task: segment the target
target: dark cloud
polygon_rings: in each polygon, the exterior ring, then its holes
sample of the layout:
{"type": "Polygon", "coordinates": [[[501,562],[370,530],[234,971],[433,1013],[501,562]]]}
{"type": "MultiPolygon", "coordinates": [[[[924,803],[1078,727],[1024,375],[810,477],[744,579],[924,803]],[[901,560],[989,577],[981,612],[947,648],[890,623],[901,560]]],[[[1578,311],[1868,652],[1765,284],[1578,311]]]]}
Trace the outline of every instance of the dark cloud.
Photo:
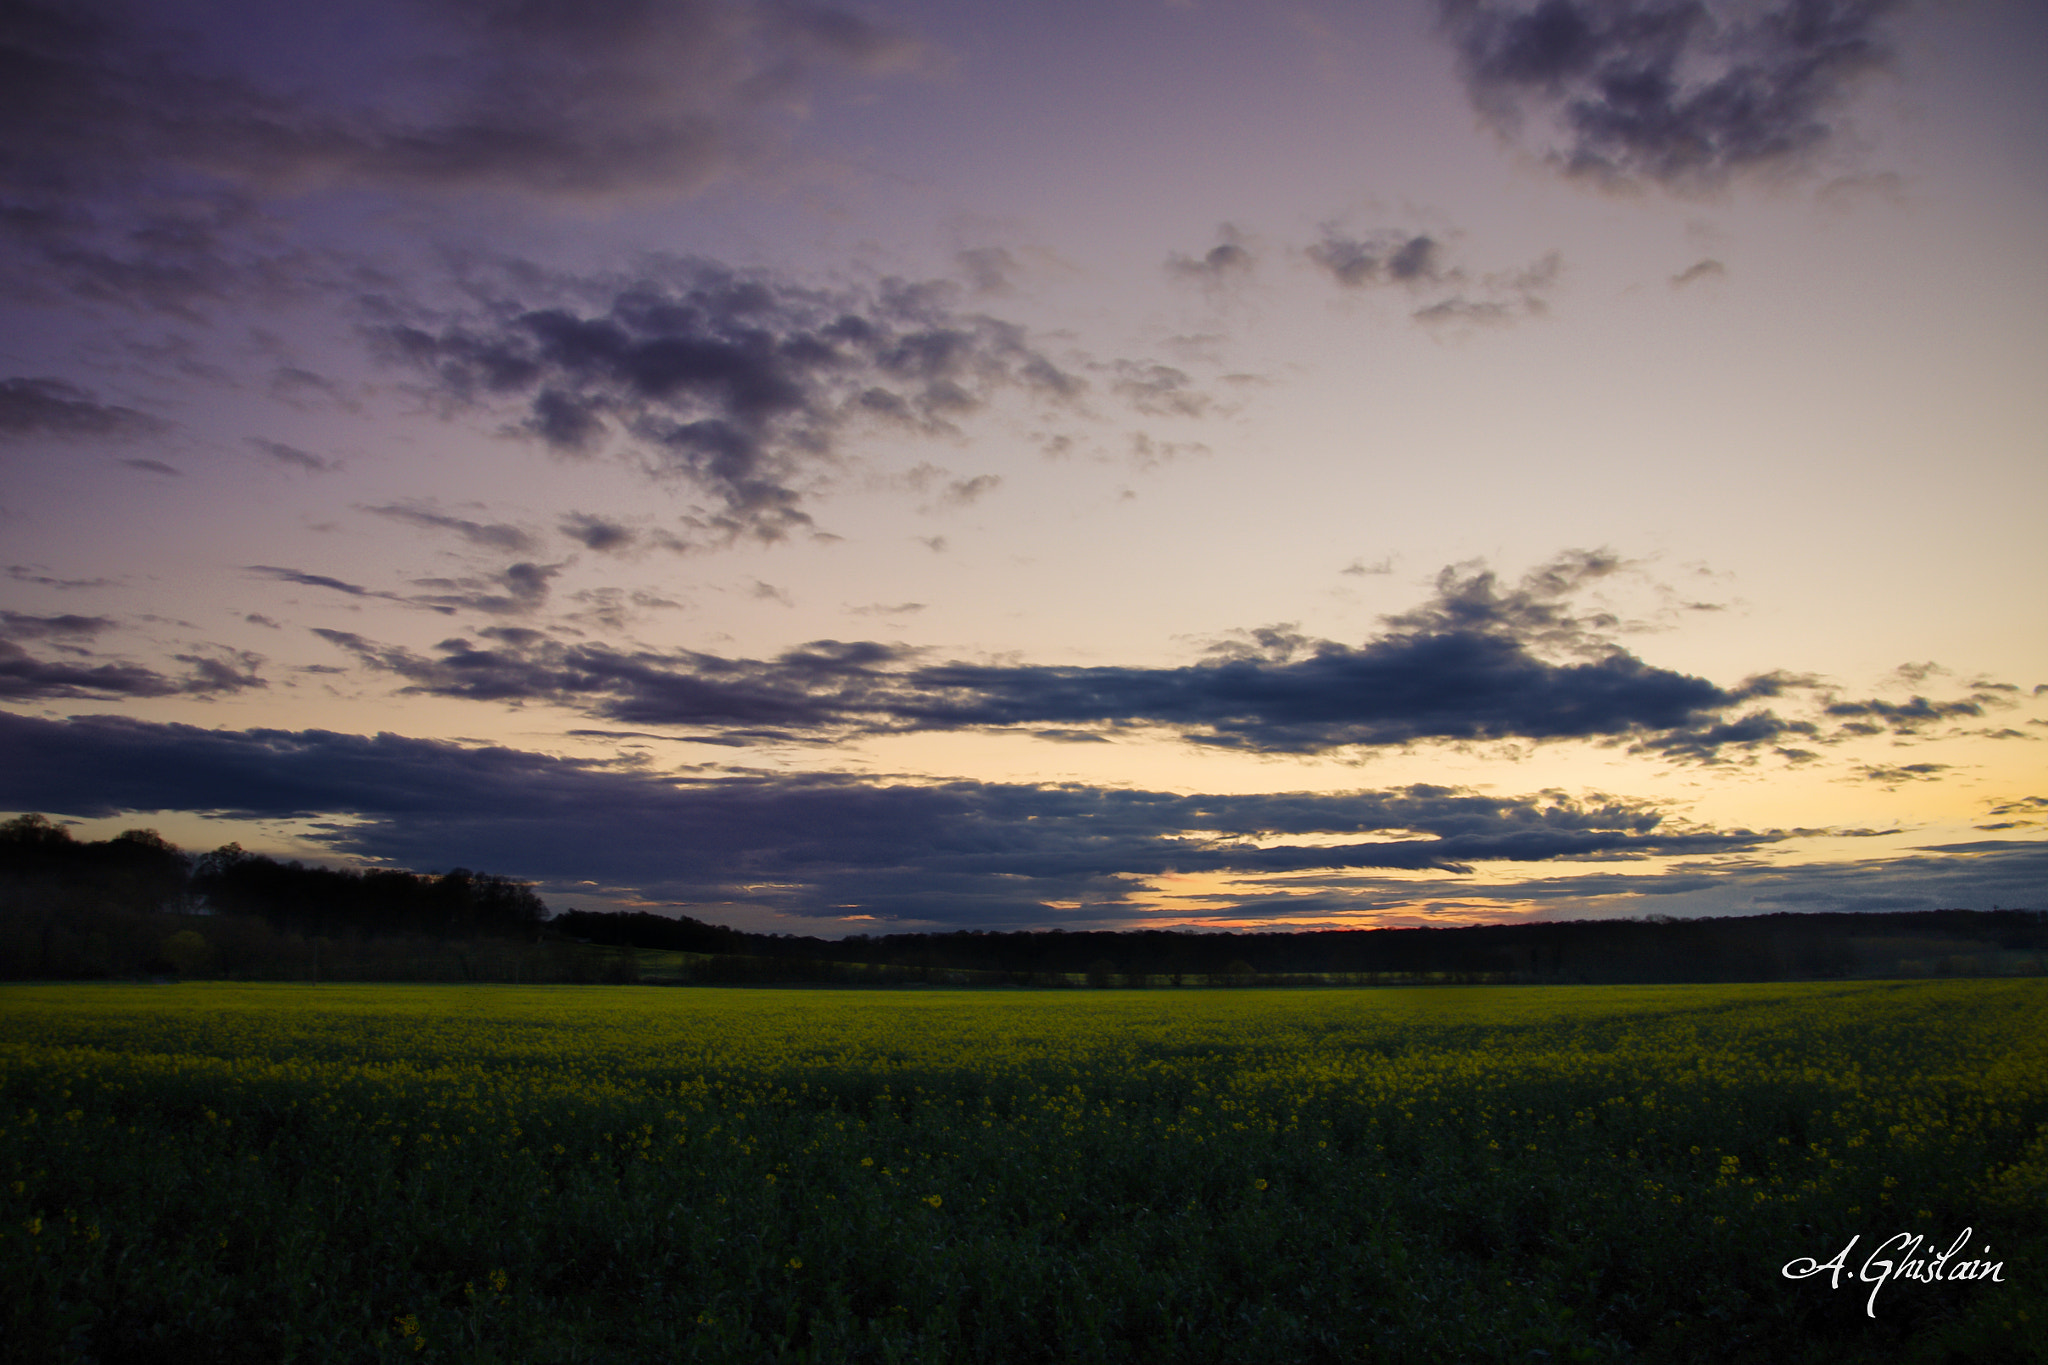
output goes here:
{"type": "Polygon", "coordinates": [[[1904,686],[1920,687],[1931,679],[1946,676],[1950,671],[1933,661],[1905,662],[1892,670],[1888,680],[1904,686]]]}
{"type": "Polygon", "coordinates": [[[1229,284],[1248,276],[1255,266],[1255,257],[1239,231],[1226,223],[1218,231],[1219,243],[1197,258],[1176,253],[1169,257],[1165,270],[1171,278],[1213,287],[1229,284]]]}
{"type": "MultiPolygon", "coordinates": [[[[1972,679],[1966,696],[1941,701],[1915,696],[1904,702],[1844,699],[1837,688],[1816,677],[1779,671],[1753,676],[1731,693],[1740,704],[1769,699],[1807,702],[1811,718],[1786,718],[1769,708],[1632,740],[1631,752],[1656,754],[1672,760],[1702,764],[1753,763],[1759,754],[1770,752],[1789,762],[1808,762],[1818,756],[1802,744],[1831,746],[1888,734],[1906,738],[1925,736],[1932,727],[1984,715],[1987,710],[2013,707],[2017,687],[1986,679],[1972,679]]],[[[1910,779],[1929,765],[1878,765],[1857,770],[1865,780],[1893,782],[1910,779]]],[[[1919,682],[1947,671],[1931,664],[1900,673],[1906,681],[1919,682]]],[[[1967,733],[1996,739],[2030,738],[2021,731],[1978,729],[1967,733]]]]}
{"type": "Polygon", "coordinates": [[[1442,281],[1447,273],[1440,243],[1426,235],[1390,231],[1356,238],[1332,228],[1326,228],[1322,240],[1306,249],[1306,255],[1345,288],[1361,288],[1386,284],[1424,285],[1442,281]]]}
{"type": "Polygon", "coordinates": [[[1162,727],[1203,745],[1272,753],[1302,753],[1430,741],[1597,739],[1698,731],[1745,696],[1700,678],[1650,666],[1605,638],[1615,619],[1576,611],[1569,598],[1622,563],[1610,555],[1574,553],[1506,587],[1483,568],[1447,569],[1429,603],[1387,620],[1388,632],[1358,648],[1271,629],[1216,646],[1206,662],[1178,668],[1082,667],[933,662],[906,646],[819,640],[763,661],[680,651],[627,650],[540,635],[447,640],[426,655],[335,631],[320,632],[368,666],[403,676],[410,691],[502,701],[548,701],[616,722],[704,727],[726,741],[933,730],[1162,727]]]}
{"type": "Polygon", "coordinates": [[[724,741],[783,740],[825,732],[881,728],[885,723],[874,714],[893,676],[884,669],[913,655],[903,647],[868,643],[812,642],[765,662],[690,652],[629,651],[583,642],[565,643],[537,631],[489,629],[441,641],[429,655],[371,641],[357,634],[321,628],[314,633],[355,655],[361,664],[406,678],[409,692],[506,702],[550,701],[618,722],[714,727],[724,741]]]}
{"type": "Polygon", "coordinates": [[[469,610],[495,614],[522,614],[536,610],[548,600],[552,581],[561,571],[562,565],[545,565],[521,561],[488,578],[431,578],[414,580],[414,585],[430,591],[403,599],[413,604],[441,611],[469,610]]]}
{"type": "Polygon", "coordinates": [[[0,629],[8,637],[15,640],[42,639],[69,639],[90,638],[112,627],[114,623],[112,618],[71,614],[51,616],[36,616],[7,610],[0,612],[0,629]]]}
{"type": "Polygon", "coordinates": [[[158,434],[168,429],[167,422],[127,407],[102,403],[94,393],[62,380],[48,377],[0,379],[0,440],[16,440],[37,437],[81,438],[86,437],[134,438],[158,434]]]}
{"type": "Polygon", "coordinates": [[[627,526],[598,516],[571,512],[558,525],[558,529],[566,536],[592,551],[602,553],[616,553],[632,548],[638,540],[637,532],[627,526]]]}
{"type": "Polygon", "coordinates": [[[949,481],[940,494],[940,502],[942,506],[957,507],[970,506],[999,487],[1002,482],[1001,476],[993,474],[983,474],[964,479],[949,481]]]}
{"type": "Polygon", "coordinates": [[[1019,272],[1019,264],[1007,250],[999,247],[981,247],[964,250],[956,254],[955,261],[972,289],[979,294],[1004,295],[1011,292],[1013,279],[1019,272]]]}
{"type": "Polygon", "coordinates": [[[838,75],[880,76],[916,68],[928,54],[911,36],[847,11],[798,4],[652,3],[635,0],[412,0],[367,10],[349,25],[274,26],[248,42],[207,22],[201,7],[81,0],[59,4],[20,0],[0,10],[0,58],[8,75],[0,102],[0,179],[8,198],[0,226],[27,258],[87,295],[178,311],[266,276],[285,285],[303,259],[272,241],[264,202],[326,189],[373,189],[435,195],[475,191],[574,198],[693,189],[763,152],[821,86],[838,75]]]}
{"type": "Polygon", "coordinates": [[[1679,189],[1703,189],[1745,170],[1785,165],[1825,144],[1854,82],[1888,61],[1886,25],[1899,0],[1760,0],[1752,5],[1702,0],[1438,0],[1439,14],[1473,103],[1501,132],[1533,142],[1564,173],[1610,183],[1648,181],[1679,189]]]}
{"type": "Polygon", "coordinates": [[[213,731],[106,716],[50,721],[0,713],[0,808],[96,817],[127,811],[186,810],[254,819],[348,816],[322,836],[339,851],[425,867],[461,862],[568,886],[591,882],[689,906],[750,904],[825,920],[853,915],[954,925],[1036,924],[1123,907],[1154,878],[1192,872],[1267,874],[1384,869],[1462,873],[1474,865],[1739,851],[1772,843],[1779,835],[1676,825],[1648,804],[1610,797],[1497,796],[1423,784],[1381,791],[1196,796],[1080,786],[968,782],[889,783],[818,774],[675,778],[500,748],[310,731],[213,731]]]}
{"type": "MultiPolygon", "coordinates": [[[[185,678],[172,677],[154,669],[123,661],[92,662],[97,656],[77,645],[64,645],[62,651],[73,656],[72,662],[39,659],[11,639],[0,639],[0,700],[15,702],[66,699],[108,700],[179,695],[208,697],[268,686],[256,671],[262,660],[258,655],[230,651],[178,654],[173,657],[191,668],[185,678]]],[[[26,618],[29,629],[17,631],[15,613],[7,613],[9,630],[23,638],[89,637],[99,631],[98,618],[26,618]],[[52,626],[50,622],[81,624],[52,626]]]]}
{"type": "Polygon", "coordinates": [[[1111,377],[1109,387],[1138,413],[1158,417],[1201,417],[1213,407],[1214,399],[1198,387],[1186,372],[1172,366],[1151,362],[1118,361],[1109,367],[1111,377]]]}
{"type": "Polygon", "coordinates": [[[62,590],[92,589],[114,586],[114,580],[101,578],[87,579],[69,579],[56,577],[40,571],[39,566],[10,565],[7,570],[8,576],[15,581],[62,590]]]}
{"type": "Polygon", "coordinates": [[[363,586],[332,577],[276,566],[252,565],[246,571],[260,576],[303,586],[318,587],[356,597],[375,597],[396,600],[392,594],[376,592],[363,586]]]}
{"type": "Polygon", "coordinates": [[[157,460],[145,458],[132,458],[119,461],[123,466],[136,469],[143,472],[166,477],[183,477],[183,471],[166,463],[157,460]]]}
{"type": "Polygon", "coordinates": [[[1632,746],[1632,752],[1651,753],[1676,761],[1708,765],[1724,764],[1764,749],[1786,758],[1797,752],[1788,747],[1794,740],[1817,741],[1821,735],[1820,727],[1809,721],[1783,719],[1770,710],[1749,712],[1737,718],[1703,726],[1679,728],[1641,741],[1632,746]]]}
{"type": "Polygon", "coordinates": [[[278,581],[328,590],[352,597],[396,602],[449,615],[461,610],[475,610],[493,614],[524,613],[538,608],[548,600],[551,583],[564,566],[517,562],[498,574],[479,577],[413,579],[412,586],[426,591],[406,594],[377,590],[334,577],[281,567],[262,565],[249,566],[247,572],[278,581]]]}
{"type": "Polygon", "coordinates": [[[1948,701],[1932,701],[1917,695],[1904,703],[1894,703],[1876,699],[1831,702],[1823,708],[1827,716],[1865,722],[1858,729],[1889,729],[1893,734],[1908,735],[1917,734],[1938,723],[1982,716],[1987,708],[2011,705],[2001,690],[1980,688],[1972,696],[1948,701]]]}
{"type": "Polygon", "coordinates": [[[424,529],[448,531],[475,545],[488,549],[517,553],[535,549],[535,539],[523,529],[505,523],[483,523],[438,512],[429,507],[415,504],[391,504],[360,509],[375,515],[424,529]]]}
{"type": "Polygon", "coordinates": [[[119,697],[143,697],[175,694],[178,686],[154,670],[130,664],[105,663],[94,665],[39,660],[12,642],[0,641],[0,698],[13,701],[71,698],[109,699],[119,697]]]}
{"type": "MultiPolygon", "coordinates": [[[[1370,876],[1276,879],[1268,896],[1233,897],[1211,913],[1234,922],[1257,917],[1287,922],[1340,912],[1350,917],[1386,911],[1414,923],[1417,905],[1463,919],[1498,921],[1502,903],[1536,904],[1536,920],[1642,915],[1649,908],[1683,918],[1776,913],[1871,912],[2037,905],[2048,895],[2048,841],[1986,840],[1973,844],[1940,846],[1900,854],[1824,863],[1766,862],[1753,858],[1690,860],[1650,873],[1623,871],[1545,872],[1528,881],[1476,877],[1421,885],[1414,880],[1370,876]]],[[[1891,831],[1792,831],[1836,835],[1887,834],[1891,831]]]]}
{"type": "Polygon", "coordinates": [[[1724,278],[1728,272],[1725,266],[1719,259],[1707,258],[1697,262],[1671,277],[1669,283],[1674,288],[1680,288],[1697,283],[1703,280],[1724,278]]]}
{"type": "Polygon", "coordinates": [[[1546,312],[1546,292],[1554,285],[1561,270],[1561,257],[1555,252],[1521,269],[1472,274],[1450,261],[1443,243],[1430,235],[1403,230],[1381,230],[1359,236],[1333,225],[1324,226],[1321,239],[1304,250],[1307,258],[1344,289],[1357,290],[1397,286],[1415,294],[1440,296],[1412,312],[1414,319],[1426,324],[1459,323],[1498,324],[1546,312]]]}
{"type": "Polygon", "coordinates": [[[263,660],[262,656],[248,651],[235,651],[220,649],[210,654],[180,653],[172,657],[188,665],[193,671],[178,689],[184,693],[212,696],[268,687],[257,671],[263,660]]]}
{"type": "Polygon", "coordinates": [[[1952,770],[1952,765],[1927,762],[1900,765],[1888,764],[1861,764],[1853,772],[1854,779],[1891,789],[1908,782],[1940,780],[1940,774],[1952,770]]]}
{"type": "Polygon", "coordinates": [[[463,404],[523,404],[519,428],[561,456],[589,456],[620,442],[651,472],[691,484],[714,504],[698,522],[705,539],[775,541],[812,526],[803,490],[833,459],[849,431],[875,428],[943,435],[1005,393],[1061,404],[1079,398],[1086,383],[1062,369],[1017,325],[955,308],[951,286],[886,281],[872,291],[821,292],[700,260],[672,262],[633,280],[601,289],[589,281],[556,281],[558,296],[541,307],[506,299],[481,313],[428,328],[405,324],[380,327],[374,335],[384,355],[426,375],[440,395],[463,404]]]}
{"type": "Polygon", "coordinates": [[[314,473],[331,473],[341,468],[340,461],[319,456],[285,443],[261,438],[247,438],[247,444],[264,456],[280,464],[314,473]]]}
{"type": "Polygon", "coordinates": [[[1977,829],[1988,831],[2036,827],[2048,821],[2048,797],[2031,796],[2014,800],[1994,802],[1990,804],[1987,814],[2008,817],[1996,822],[1977,825],[1977,829]]]}
{"type": "MultiPolygon", "coordinates": [[[[336,407],[351,411],[357,406],[341,384],[325,376],[296,365],[285,365],[277,368],[271,376],[267,389],[274,398],[302,411],[314,411],[336,407]]],[[[270,443],[258,442],[259,449],[270,443]]]]}
{"type": "Polygon", "coordinates": [[[1461,296],[1442,300],[1417,310],[1413,315],[1416,320],[1425,324],[1458,323],[1496,325],[1512,321],[1524,311],[1499,300],[1473,300],[1461,296]]]}
{"type": "Polygon", "coordinates": [[[1416,321],[1431,325],[1448,323],[1499,325],[1548,312],[1547,292],[1555,283],[1562,269],[1562,257],[1554,252],[1529,266],[1518,270],[1488,273],[1475,281],[1460,281],[1461,291],[1420,308],[1411,315],[1416,321]]]}

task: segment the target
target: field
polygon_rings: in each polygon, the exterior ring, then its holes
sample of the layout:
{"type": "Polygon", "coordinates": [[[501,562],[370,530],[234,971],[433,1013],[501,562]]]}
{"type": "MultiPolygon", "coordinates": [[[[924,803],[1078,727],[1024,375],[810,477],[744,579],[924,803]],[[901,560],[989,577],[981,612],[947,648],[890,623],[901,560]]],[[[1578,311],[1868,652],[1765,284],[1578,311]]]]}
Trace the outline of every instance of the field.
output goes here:
{"type": "Polygon", "coordinates": [[[0,1335],[10,1359],[61,1361],[863,1361],[2030,1360],[2048,1358],[2048,983],[1986,981],[1772,986],[1033,992],[231,985],[0,988],[0,1281],[0,1335]],[[1919,1233],[1922,1263],[1975,1230],[1930,1283],[1892,1236],[1919,1233]],[[1857,1237],[1841,1272],[1786,1279],[1787,1262],[1831,1259],[1857,1237]]]}

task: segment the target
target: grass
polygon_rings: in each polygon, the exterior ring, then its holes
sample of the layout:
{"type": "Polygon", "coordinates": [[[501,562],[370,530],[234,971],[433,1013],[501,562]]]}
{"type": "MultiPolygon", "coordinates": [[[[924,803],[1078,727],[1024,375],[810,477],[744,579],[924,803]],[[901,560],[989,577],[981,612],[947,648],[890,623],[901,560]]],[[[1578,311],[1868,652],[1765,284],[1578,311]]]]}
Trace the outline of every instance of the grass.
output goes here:
{"type": "Polygon", "coordinates": [[[1811,985],[1190,992],[921,992],[239,985],[0,988],[0,1277],[0,1333],[12,1358],[59,1361],[684,1361],[2033,1360],[2048,1354],[2040,1288],[2048,1259],[2048,983],[1988,981],[1811,985]],[[1787,1278],[1788,1260],[1831,1257],[1855,1236],[1851,1278],[1884,1237],[1919,1232],[1943,1249],[1967,1226],[2002,1267],[1999,1280],[1875,1285],[1787,1278]]]}

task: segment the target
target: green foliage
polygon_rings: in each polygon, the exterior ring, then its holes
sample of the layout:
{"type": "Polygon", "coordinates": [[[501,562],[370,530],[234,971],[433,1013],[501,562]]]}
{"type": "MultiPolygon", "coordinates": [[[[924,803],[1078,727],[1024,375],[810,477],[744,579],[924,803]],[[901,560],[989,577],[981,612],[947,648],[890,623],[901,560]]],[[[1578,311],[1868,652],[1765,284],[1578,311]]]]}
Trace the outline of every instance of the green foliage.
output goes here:
{"type": "Polygon", "coordinates": [[[2048,1250],[2048,987],[2032,981],[1676,988],[953,993],[269,986],[11,987],[0,991],[0,1278],[0,1337],[18,1359],[106,1361],[1276,1361],[1360,1360],[1987,1361],[2037,1358],[2048,1345],[2036,1287],[2048,1250]],[[1888,1283],[1866,1317],[1867,1286],[1784,1279],[1780,1266],[1861,1239],[1850,1269],[1891,1233],[1922,1232],[1945,1247],[1965,1227],[2005,1265],[2002,1282],[1888,1283]]]}

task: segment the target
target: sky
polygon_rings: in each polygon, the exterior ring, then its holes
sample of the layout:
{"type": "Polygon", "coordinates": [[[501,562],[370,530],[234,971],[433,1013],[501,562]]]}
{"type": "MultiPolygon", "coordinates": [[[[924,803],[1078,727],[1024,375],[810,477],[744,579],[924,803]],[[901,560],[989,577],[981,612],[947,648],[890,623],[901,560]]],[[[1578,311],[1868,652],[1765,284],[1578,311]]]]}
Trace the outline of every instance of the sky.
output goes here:
{"type": "Polygon", "coordinates": [[[315,12],[246,0],[17,0],[0,22],[0,812],[42,812],[89,839],[147,826],[187,848],[530,878],[554,908],[644,909],[789,934],[1157,926],[1245,930],[2048,904],[2048,256],[2048,11],[2028,0],[960,0],[839,6],[699,0],[368,0],[315,12]]]}

